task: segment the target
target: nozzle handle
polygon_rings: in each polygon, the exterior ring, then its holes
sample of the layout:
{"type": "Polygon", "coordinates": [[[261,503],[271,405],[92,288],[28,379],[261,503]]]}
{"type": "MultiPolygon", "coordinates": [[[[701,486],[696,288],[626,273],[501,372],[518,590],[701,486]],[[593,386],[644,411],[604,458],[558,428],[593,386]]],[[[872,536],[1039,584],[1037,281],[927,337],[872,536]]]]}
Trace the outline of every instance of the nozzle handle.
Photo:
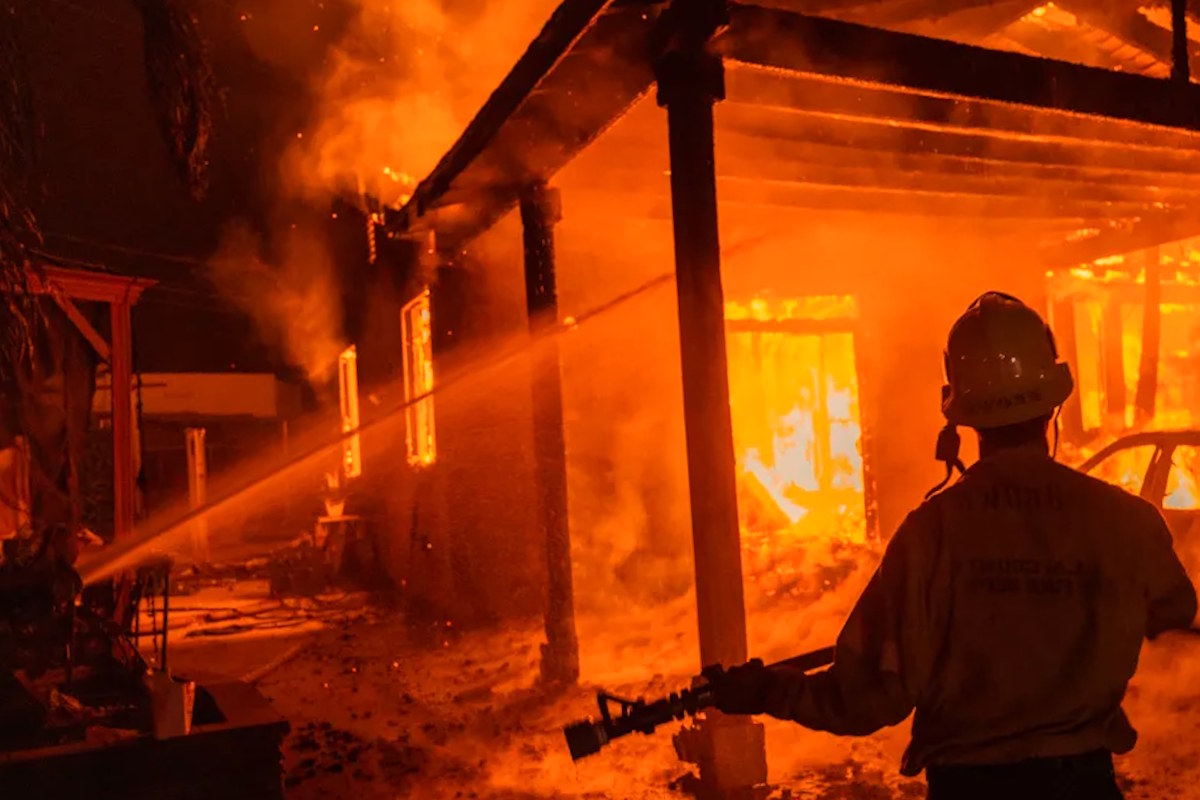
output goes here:
{"type": "MultiPolygon", "coordinates": [[[[698,686],[678,692],[652,702],[625,700],[600,691],[597,696],[601,717],[599,721],[589,719],[573,723],[563,728],[572,760],[576,761],[597,753],[613,740],[635,732],[646,734],[652,733],[658,725],[691,716],[714,705],[715,701],[711,687],[703,683],[698,686]],[[609,703],[620,704],[620,713],[613,717],[609,711],[609,703]]],[[[834,657],[834,647],[828,647],[775,663],[772,667],[788,667],[806,672],[831,664],[834,657]]]]}

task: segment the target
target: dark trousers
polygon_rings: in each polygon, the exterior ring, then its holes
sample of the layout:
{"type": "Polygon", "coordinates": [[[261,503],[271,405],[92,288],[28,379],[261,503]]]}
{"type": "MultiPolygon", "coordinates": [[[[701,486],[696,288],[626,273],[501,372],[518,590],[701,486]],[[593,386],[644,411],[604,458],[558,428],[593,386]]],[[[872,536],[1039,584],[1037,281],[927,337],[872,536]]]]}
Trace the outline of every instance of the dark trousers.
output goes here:
{"type": "Polygon", "coordinates": [[[1111,755],[1108,751],[1095,751],[1075,756],[1032,759],[1011,764],[991,765],[955,765],[931,766],[927,768],[928,800],[1123,800],[1123,795],[1116,781],[1111,755]]]}

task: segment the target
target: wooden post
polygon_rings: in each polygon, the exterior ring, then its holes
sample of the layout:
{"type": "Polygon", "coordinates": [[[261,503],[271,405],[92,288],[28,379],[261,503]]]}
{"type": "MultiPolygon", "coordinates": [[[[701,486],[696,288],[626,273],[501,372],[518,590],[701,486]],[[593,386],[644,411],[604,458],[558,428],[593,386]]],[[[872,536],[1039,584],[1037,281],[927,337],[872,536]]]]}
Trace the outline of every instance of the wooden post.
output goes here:
{"type": "Polygon", "coordinates": [[[1127,406],[1127,392],[1124,365],[1123,334],[1123,324],[1119,299],[1115,293],[1109,293],[1105,298],[1102,321],[1102,344],[1104,356],[1104,372],[1106,407],[1107,415],[1115,430],[1124,430],[1127,426],[1126,410],[1127,406]]]}
{"type": "Polygon", "coordinates": [[[861,309],[853,329],[853,346],[859,403],[860,446],[863,492],[865,533],[868,541],[879,542],[885,534],[881,531],[879,523],[878,495],[874,468],[876,443],[874,433],[877,423],[875,399],[872,393],[873,385],[868,377],[865,381],[863,376],[871,374],[870,348],[865,340],[868,326],[861,322],[862,314],[861,309]]]}
{"type": "Polygon", "coordinates": [[[1147,423],[1155,416],[1161,334],[1161,248],[1155,247],[1144,252],[1145,265],[1144,276],[1144,299],[1142,333],[1142,342],[1135,402],[1135,420],[1139,425],[1147,423]]]}
{"type": "Polygon", "coordinates": [[[1172,24],[1172,80],[1187,85],[1190,81],[1190,76],[1187,29],[1187,0],[1171,0],[1172,24]]]}
{"type": "MultiPolygon", "coordinates": [[[[188,473],[189,507],[193,511],[204,506],[207,501],[206,431],[204,428],[186,428],[185,433],[188,473]]],[[[200,516],[191,522],[191,533],[193,556],[198,564],[206,563],[209,559],[208,522],[206,517],[200,516]]]]}
{"type": "MultiPolygon", "coordinates": [[[[1052,300],[1051,305],[1052,322],[1060,358],[1069,364],[1078,384],[1078,341],[1076,331],[1075,301],[1072,297],[1052,300]]],[[[1084,429],[1081,396],[1081,391],[1077,388],[1063,405],[1060,419],[1062,424],[1063,440],[1069,443],[1076,444],[1081,443],[1085,434],[1084,429]]]]}
{"type": "Polygon", "coordinates": [[[134,526],[134,504],[135,486],[133,438],[132,352],[131,304],[124,301],[114,301],[110,303],[111,317],[111,402],[113,445],[113,475],[114,539],[130,534],[134,526]]]}
{"type": "MultiPolygon", "coordinates": [[[[708,49],[707,42],[728,17],[723,2],[675,0],[670,9],[676,26],[675,37],[657,66],[658,103],[667,108],[674,245],[688,473],[701,663],[731,666],[747,660],[747,642],[736,487],[736,469],[730,403],[715,171],[714,104],[724,98],[723,59],[708,49]]],[[[767,778],[763,728],[746,718],[726,718],[711,713],[692,734],[675,740],[680,755],[699,764],[704,793],[722,795],[744,792],[767,778]]]]}
{"type": "Polygon", "coordinates": [[[15,455],[17,460],[17,470],[15,478],[16,494],[16,516],[17,530],[23,535],[32,527],[32,488],[31,484],[32,464],[32,458],[29,440],[23,436],[17,436],[14,440],[15,455]]]}
{"type": "MultiPolygon", "coordinates": [[[[575,620],[566,481],[566,462],[562,398],[560,354],[556,338],[548,337],[536,346],[532,378],[532,397],[538,516],[545,543],[547,563],[547,602],[545,612],[546,643],[542,647],[541,676],[550,683],[575,683],[579,676],[579,655],[575,620]]],[[[539,181],[525,188],[520,197],[520,211],[523,228],[525,286],[530,333],[535,335],[555,326],[559,322],[555,269],[554,226],[562,218],[559,193],[539,181]]]]}
{"type": "Polygon", "coordinates": [[[706,51],[703,38],[667,55],[659,69],[659,102],[668,112],[673,223],[690,503],[694,544],[701,659],[704,665],[742,663],[747,657],[747,647],[736,496],[735,458],[730,407],[715,175],[713,105],[724,96],[722,61],[706,51]]]}

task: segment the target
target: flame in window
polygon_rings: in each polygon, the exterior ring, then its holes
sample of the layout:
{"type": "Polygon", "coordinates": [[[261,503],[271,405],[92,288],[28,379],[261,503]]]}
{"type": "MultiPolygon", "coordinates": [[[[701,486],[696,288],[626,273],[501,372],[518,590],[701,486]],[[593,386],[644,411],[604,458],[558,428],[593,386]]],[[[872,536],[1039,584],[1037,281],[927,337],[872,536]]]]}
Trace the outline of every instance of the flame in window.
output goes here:
{"type": "MultiPolygon", "coordinates": [[[[341,429],[344,434],[357,430],[360,426],[356,347],[352,345],[342,352],[339,357],[339,388],[341,423],[341,429]]],[[[355,478],[362,474],[361,442],[360,435],[356,433],[342,442],[342,473],[347,478],[355,478]]]]}
{"type": "Polygon", "coordinates": [[[436,442],[432,391],[434,383],[430,302],[430,293],[428,288],[403,307],[401,315],[404,350],[403,357],[405,400],[408,404],[406,412],[406,434],[408,462],[420,466],[432,464],[436,458],[436,442]]]}
{"type": "Polygon", "coordinates": [[[854,298],[842,296],[816,296],[804,298],[772,299],[758,297],[745,304],[726,303],[727,343],[733,424],[739,482],[739,511],[744,537],[767,537],[776,542],[781,534],[800,541],[812,535],[861,542],[865,539],[861,437],[854,341],[854,298]]]}

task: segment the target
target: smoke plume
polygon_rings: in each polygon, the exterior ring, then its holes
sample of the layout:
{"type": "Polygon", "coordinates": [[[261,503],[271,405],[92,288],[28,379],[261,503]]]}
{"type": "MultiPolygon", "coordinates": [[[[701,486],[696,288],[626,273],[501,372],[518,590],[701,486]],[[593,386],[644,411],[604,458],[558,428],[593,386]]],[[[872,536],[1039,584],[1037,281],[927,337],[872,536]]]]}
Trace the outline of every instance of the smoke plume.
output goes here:
{"type": "Polygon", "coordinates": [[[271,265],[264,254],[264,243],[248,226],[234,223],[227,228],[218,251],[210,263],[210,277],[220,290],[253,320],[263,340],[281,351],[291,364],[302,369],[311,383],[322,383],[331,376],[342,348],[339,298],[333,265],[322,240],[299,229],[287,231],[278,264],[271,265]]]}
{"type": "Polygon", "coordinates": [[[315,87],[319,105],[312,132],[297,141],[283,162],[287,178],[295,192],[363,191],[388,204],[402,204],[419,178],[427,175],[528,46],[557,3],[553,0],[523,0],[513,3],[456,2],[452,0],[359,0],[356,14],[328,61],[329,66],[315,87]]]}
{"type": "MultiPolygon", "coordinates": [[[[552,0],[523,0],[517,3],[482,3],[453,0],[355,0],[346,23],[312,79],[313,110],[307,123],[273,166],[282,174],[280,208],[296,202],[321,205],[332,195],[366,196],[395,207],[406,202],[418,180],[431,170],[535,36],[556,3],[552,0]]],[[[328,244],[317,234],[285,229],[287,243],[281,258],[263,259],[263,245],[240,223],[228,231],[210,272],[214,283],[252,316],[265,340],[281,345],[286,357],[315,383],[326,379],[342,345],[343,321],[328,244]]],[[[249,41],[256,53],[292,70],[300,59],[315,59],[281,42],[249,41]]]]}

